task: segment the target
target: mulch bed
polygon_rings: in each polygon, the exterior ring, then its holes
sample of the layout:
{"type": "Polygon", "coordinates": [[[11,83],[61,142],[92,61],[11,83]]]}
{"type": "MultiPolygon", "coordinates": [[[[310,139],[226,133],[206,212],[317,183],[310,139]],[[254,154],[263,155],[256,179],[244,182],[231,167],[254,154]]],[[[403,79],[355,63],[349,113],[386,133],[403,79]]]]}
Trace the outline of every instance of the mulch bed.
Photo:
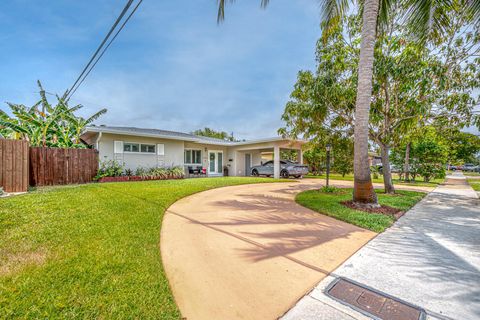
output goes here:
{"type": "Polygon", "coordinates": [[[356,204],[351,200],[347,201],[345,201],[341,202],[341,204],[349,208],[370,213],[379,214],[390,216],[395,218],[396,220],[400,218],[404,213],[402,210],[394,208],[389,206],[381,205],[380,207],[374,208],[363,207],[356,204]]]}
{"type": "Polygon", "coordinates": [[[182,177],[175,176],[171,175],[173,176],[167,176],[157,177],[151,176],[153,177],[147,176],[148,177],[134,176],[127,176],[107,177],[103,177],[98,180],[99,183],[110,182],[117,182],[136,181],[140,181],[161,180],[182,179],[184,178],[182,177]]]}

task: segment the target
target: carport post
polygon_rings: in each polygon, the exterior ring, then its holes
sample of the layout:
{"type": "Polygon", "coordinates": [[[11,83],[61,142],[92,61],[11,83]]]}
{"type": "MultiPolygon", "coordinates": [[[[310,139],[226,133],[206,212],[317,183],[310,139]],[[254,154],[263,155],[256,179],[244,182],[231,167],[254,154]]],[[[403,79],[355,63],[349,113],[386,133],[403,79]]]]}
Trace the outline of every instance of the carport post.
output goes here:
{"type": "Polygon", "coordinates": [[[303,153],[302,149],[299,149],[298,152],[298,161],[300,165],[303,165],[303,153]]]}
{"type": "Polygon", "coordinates": [[[280,150],[279,146],[274,146],[274,177],[275,179],[279,179],[280,177],[280,150]]]}

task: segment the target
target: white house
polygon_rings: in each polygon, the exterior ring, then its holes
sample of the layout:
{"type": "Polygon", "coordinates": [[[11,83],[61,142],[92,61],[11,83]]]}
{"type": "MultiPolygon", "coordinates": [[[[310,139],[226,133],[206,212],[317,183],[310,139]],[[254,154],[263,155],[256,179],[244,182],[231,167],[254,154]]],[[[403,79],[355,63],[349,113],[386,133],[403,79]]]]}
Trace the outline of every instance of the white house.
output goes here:
{"type": "Polygon", "coordinates": [[[155,129],[146,129],[142,128],[105,126],[88,126],[81,139],[98,149],[100,160],[116,160],[133,170],[139,167],[162,167],[183,166],[184,168],[201,166],[206,169],[207,176],[222,176],[226,165],[229,176],[243,176],[250,175],[250,168],[255,165],[261,165],[262,155],[273,153],[274,167],[274,177],[280,177],[280,149],[294,149],[299,151],[299,163],[303,162],[302,152],[301,148],[305,141],[291,140],[278,137],[235,142],[178,132],[155,129]]]}

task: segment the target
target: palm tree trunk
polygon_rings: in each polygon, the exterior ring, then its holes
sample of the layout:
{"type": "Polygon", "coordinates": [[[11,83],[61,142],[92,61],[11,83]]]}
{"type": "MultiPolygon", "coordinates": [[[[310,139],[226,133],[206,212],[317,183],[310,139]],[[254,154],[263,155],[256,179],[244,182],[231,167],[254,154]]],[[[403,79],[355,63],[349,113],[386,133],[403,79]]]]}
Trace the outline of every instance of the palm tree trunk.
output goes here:
{"type": "Polygon", "coordinates": [[[392,194],[396,193],[395,192],[394,186],[392,181],[392,177],[389,158],[389,146],[385,144],[380,144],[382,163],[382,172],[383,176],[385,193],[392,194]]]}
{"type": "Polygon", "coordinates": [[[374,49],[376,37],[377,22],[379,7],[379,0],[366,0],[364,4],[363,15],[362,35],[358,75],[357,96],[356,100],[355,119],[354,137],[355,141],[354,148],[354,184],[353,201],[361,203],[377,204],[377,198],[372,185],[368,156],[369,113],[372,96],[372,85],[374,54],[374,49]]]}

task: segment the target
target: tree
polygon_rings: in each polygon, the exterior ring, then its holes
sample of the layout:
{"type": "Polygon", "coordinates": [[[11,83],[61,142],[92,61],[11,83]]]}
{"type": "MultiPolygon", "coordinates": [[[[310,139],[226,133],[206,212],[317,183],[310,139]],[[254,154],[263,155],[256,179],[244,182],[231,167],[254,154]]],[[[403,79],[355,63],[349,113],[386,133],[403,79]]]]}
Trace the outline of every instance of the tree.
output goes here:
{"type": "MultiPolygon", "coordinates": [[[[436,37],[437,48],[433,49],[412,40],[404,26],[398,23],[401,17],[392,13],[390,22],[378,36],[375,51],[375,59],[373,81],[373,97],[370,112],[369,139],[379,145],[382,155],[384,182],[386,192],[394,192],[390,171],[389,150],[401,142],[410,139],[421,128],[434,122],[450,128],[459,128],[479,122],[474,110],[478,102],[474,89],[480,85],[480,79],[474,71],[480,69],[480,59],[469,61],[471,54],[476,52],[479,37],[473,36],[474,29],[454,38],[456,45],[451,45],[451,36],[436,37]],[[449,49],[444,48],[449,43],[449,49]]],[[[279,131],[283,135],[302,136],[308,139],[340,131],[348,135],[354,124],[354,104],[357,76],[358,59],[360,28],[358,24],[359,18],[354,15],[344,20],[324,38],[317,42],[317,69],[315,74],[308,71],[300,71],[290,100],[287,104],[282,118],[287,125],[279,131]]],[[[467,23],[461,22],[452,24],[452,30],[462,29],[467,23]]],[[[408,170],[408,146],[405,150],[406,160],[405,166],[408,170]]],[[[456,34],[449,29],[448,34],[456,34]]]]}
{"type": "Polygon", "coordinates": [[[410,158],[410,166],[409,171],[414,181],[417,175],[423,176],[424,181],[428,182],[433,178],[443,178],[445,175],[445,167],[448,157],[448,139],[437,133],[435,126],[426,126],[419,132],[420,134],[414,137],[409,141],[398,146],[392,151],[392,162],[400,167],[403,162],[403,155],[408,144],[410,150],[409,154],[410,158]]]}
{"type": "Polygon", "coordinates": [[[51,105],[48,100],[40,82],[38,80],[38,84],[40,91],[40,100],[31,107],[27,107],[20,104],[7,103],[13,116],[11,117],[5,112],[0,109],[0,134],[6,138],[29,140],[31,146],[56,147],[68,148],[73,147],[84,148],[80,138],[84,128],[99,117],[107,112],[107,109],[102,109],[87,119],[76,116],[75,112],[84,106],[78,105],[69,108],[67,101],[62,97],[56,96],[57,100],[57,105],[51,105]]]}
{"type": "Polygon", "coordinates": [[[230,136],[227,132],[221,131],[217,131],[206,127],[203,129],[198,129],[192,132],[192,134],[200,136],[215,138],[224,140],[229,141],[236,141],[233,135],[233,132],[230,136]]]}
{"type": "Polygon", "coordinates": [[[457,131],[448,136],[444,136],[448,150],[448,162],[454,164],[477,163],[477,156],[480,151],[480,137],[470,133],[465,132],[457,131]]]}
{"type": "Polygon", "coordinates": [[[347,138],[336,136],[338,137],[333,139],[332,147],[333,159],[333,170],[338,173],[340,173],[343,177],[347,174],[353,173],[353,160],[352,156],[354,148],[353,138],[347,138]]]}
{"type": "Polygon", "coordinates": [[[331,144],[331,167],[334,172],[342,174],[342,176],[353,172],[353,160],[351,156],[353,152],[353,139],[344,137],[338,134],[330,136],[316,137],[305,145],[305,150],[303,154],[304,161],[309,164],[311,172],[316,175],[322,174],[326,169],[326,145],[331,144]]]}
{"type": "MultiPolygon", "coordinates": [[[[353,200],[358,203],[376,204],[377,200],[371,179],[368,157],[369,120],[370,106],[372,95],[372,84],[374,53],[374,49],[377,33],[377,28],[382,27],[388,20],[388,15],[393,2],[384,0],[365,0],[362,4],[363,18],[362,16],[361,43],[358,71],[357,94],[355,108],[355,119],[354,134],[355,138],[354,157],[354,185],[353,200]]],[[[430,30],[441,31],[448,22],[448,16],[444,8],[450,7],[451,0],[441,0],[434,3],[430,1],[409,0],[405,2],[407,16],[413,29],[419,36],[425,36],[430,30]]],[[[349,8],[349,2],[325,0],[321,6],[323,32],[326,36],[330,31],[345,15],[349,8]]],[[[218,0],[217,22],[224,19],[225,0],[218,0]]],[[[469,10],[477,12],[480,8],[477,0],[473,0],[473,4],[469,4],[469,10]]],[[[261,4],[263,8],[268,4],[269,0],[262,0],[261,4]]]]}

